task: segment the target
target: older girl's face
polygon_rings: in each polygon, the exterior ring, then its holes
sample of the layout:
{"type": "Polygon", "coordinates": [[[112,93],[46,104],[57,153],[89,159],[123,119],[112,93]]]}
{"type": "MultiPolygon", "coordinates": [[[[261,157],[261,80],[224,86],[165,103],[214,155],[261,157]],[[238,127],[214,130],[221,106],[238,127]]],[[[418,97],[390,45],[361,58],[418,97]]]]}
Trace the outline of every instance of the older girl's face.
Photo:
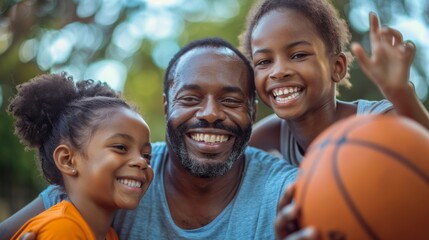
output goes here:
{"type": "Polygon", "coordinates": [[[285,119],[292,119],[301,118],[313,114],[325,105],[335,101],[335,82],[332,76],[336,60],[328,53],[325,45],[315,28],[314,24],[307,19],[303,14],[297,11],[288,9],[271,11],[262,17],[252,32],[251,39],[252,58],[255,71],[255,83],[259,97],[266,105],[270,106],[279,117],[285,119]]]}

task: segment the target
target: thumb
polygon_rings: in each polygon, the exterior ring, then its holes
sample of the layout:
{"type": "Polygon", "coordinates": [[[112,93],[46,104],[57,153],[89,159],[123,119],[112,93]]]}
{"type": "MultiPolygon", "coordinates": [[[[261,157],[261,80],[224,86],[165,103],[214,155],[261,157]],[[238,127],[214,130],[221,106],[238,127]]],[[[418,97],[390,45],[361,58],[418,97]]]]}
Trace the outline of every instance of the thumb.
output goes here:
{"type": "Polygon", "coordinates": [[[28,232],[26,233],[20,237],[20,240],[36,240],[36,234],[32,232],[28,232]]]}

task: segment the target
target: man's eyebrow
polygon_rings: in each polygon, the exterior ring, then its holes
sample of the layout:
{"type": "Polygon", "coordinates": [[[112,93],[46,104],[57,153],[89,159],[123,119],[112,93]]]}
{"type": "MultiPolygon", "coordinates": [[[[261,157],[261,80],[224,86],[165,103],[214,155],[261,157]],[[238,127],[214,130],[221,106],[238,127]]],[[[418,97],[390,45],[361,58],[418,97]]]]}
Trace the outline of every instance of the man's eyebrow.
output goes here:
{"type": "MultiPolygon", "coordinates": [[[[232,86],[226,86],[222,88],[223,93],[224,92],[235,93],[243,93],[242,89],[238,87],[232,86]]],[[[201,90],[202,88],[201,86],[194,84],[184,84],[179,91],[190,90],[201,90]]]]}
{"type": "Polygon", "coordinates": [[[243,93],[241,89],[242,88],[231,86],[226,86],[222,88],[224,92],[240,93],[243,93]]]}
{"type": "Polygon", "coordinates": [[[181,90],[198,90],[202,89],[199,85],[193,84],[184,84],[181,88],[181,90]]]}

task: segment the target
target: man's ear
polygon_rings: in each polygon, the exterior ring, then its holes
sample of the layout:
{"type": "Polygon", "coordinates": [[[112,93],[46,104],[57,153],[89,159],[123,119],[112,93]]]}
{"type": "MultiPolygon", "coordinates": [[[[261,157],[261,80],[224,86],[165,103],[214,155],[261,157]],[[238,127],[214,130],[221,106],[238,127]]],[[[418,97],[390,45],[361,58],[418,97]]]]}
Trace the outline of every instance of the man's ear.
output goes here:
{"type": "Polygon", "coordinates": [[[53,155],[55,163],[58,169],[64,174],[68,175],[73,176],[77,174],[76,163],[74,158],[76,153],[75,152],[75,151],[65,144],[61,144],[55,149],[53,155]]]}
{"type": "Polygon", "coordinates": [[[337,83],[341,81],[346,75],[347,71],[347,58],[343,52],[340,53],[335,55],[333,61],[334,61],[333,65],[334,64],[332,71],[333,71],[332,76],[332,80],[337,83]]]}
{"type": "Polygon", "coordinates": [[[165,93],[163,93],[163,102],[164,112],[164,116],[166,116],[168,111],[168,104],[167,95],[166,97],[165,93]]]}

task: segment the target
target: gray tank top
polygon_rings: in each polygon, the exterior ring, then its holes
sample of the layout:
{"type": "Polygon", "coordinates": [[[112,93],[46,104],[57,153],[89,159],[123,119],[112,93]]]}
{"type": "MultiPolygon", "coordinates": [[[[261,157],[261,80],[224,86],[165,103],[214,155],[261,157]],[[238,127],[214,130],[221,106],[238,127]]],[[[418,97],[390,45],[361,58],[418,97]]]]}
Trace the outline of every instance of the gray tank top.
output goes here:
{"type": "MultiPolygon", "coordinates": [[[[281,121],[280,147],[283,158],[291,164],[298,167],[303,158],[303,155],[299,149],[299,147],[295,139],[287,125],[286,121],[281,121]]],[[[357,105],[357,115],[371,114],[384,113],[394,108],[391,103],[387,100],[375,101],[361,100],[357,100],[350,103],[357,105]]]]}

